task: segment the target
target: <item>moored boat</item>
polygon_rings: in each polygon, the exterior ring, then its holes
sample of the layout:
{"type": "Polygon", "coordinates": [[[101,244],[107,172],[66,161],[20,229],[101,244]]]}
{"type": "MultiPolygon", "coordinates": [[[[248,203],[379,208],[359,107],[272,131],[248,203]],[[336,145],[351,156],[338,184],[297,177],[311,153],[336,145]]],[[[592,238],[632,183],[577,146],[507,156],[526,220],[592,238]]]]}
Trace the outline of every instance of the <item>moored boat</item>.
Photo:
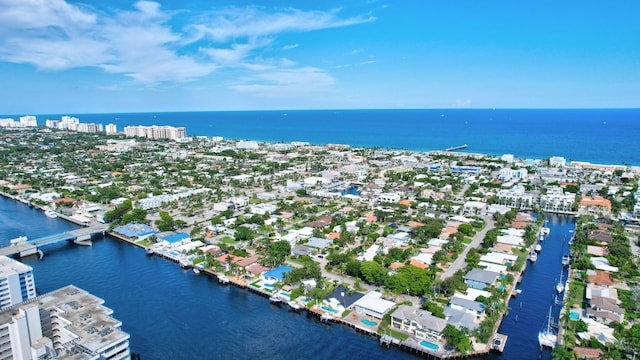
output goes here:
{"type": "Polygon", "coordinates": [[[45,215],[50,218],[56,218],[58,217],[56,211],[52,209],[48,209],[45,211],[45,215]]]}
{"type": "Polygon", "coordinates": [[[542,249],[541,245],[540,244],[536,244],[535,249],[536,252],[540,252],[542,249]]]}
{"type": "Polygon", "coordinates": [[[555,348],[557,341],[557,334],[553,331],[552,324],[551,311],[550,307],[548,318],[545,326],[538,334],[538,342],[541,347],[546,347],[555,348]]]}
{"type": "Polygon", "coordinates": [[[289,301],[288,304],[291,309],[297,311],[301,309],[301,307],[297,302],[293,301],[289,301]]]}
{"type": "Polygon", "coordinates": [[[195,275],[199,275],[200,274],[200,270],[197,268],[195,267],[192,269],[195,275]]]}
{"type": "Polygon", "coordinates": [[[269,300],[271,303],[278,304],[282,302],[283,301],[279,296],[275,295],[271,295],[269,298],[269,300]]]}
{"type": "Polygon", "coordinates": [[[570,262],[570,256],[568,255],[564,255],[562,259],[562,265],[564,266],[568,266],[570,262]]]}
{"type": "Polygon", "coordinates": [[[536,262],[537,260],[537,253],[534,251],[533,251],[529,253],[528,260],[532,262],[536,262]]]}

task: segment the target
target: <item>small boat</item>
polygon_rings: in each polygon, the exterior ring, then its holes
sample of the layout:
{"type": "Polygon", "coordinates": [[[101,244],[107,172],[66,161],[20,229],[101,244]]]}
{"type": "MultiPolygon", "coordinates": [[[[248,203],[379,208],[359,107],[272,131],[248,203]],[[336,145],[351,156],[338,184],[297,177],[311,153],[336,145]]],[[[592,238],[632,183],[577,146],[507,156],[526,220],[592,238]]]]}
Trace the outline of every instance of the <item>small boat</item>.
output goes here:
{"type": "Polygon", "coordinates": [[[520,289],[515,289],[511,294],[512,297],[515,297],[521,293],[523,291],[520,289]]]}
{"type": "Polygon", "coordinates": [[[293,301],[289,301],[288,304],[291,309],[292,310],[297,311],[301,309],[301,307],[297,302],[293,301]]]}
{"type": "Polygon", "coordinates": [[[559,281],[556,286],[557,293],[560,294],[564,291],[565,287],[564,288],[563,277],[563,273],[561,270],[561,276],[559,281]]]}
{"type": "Polygon", "coordinates": [[[528,260],[532,262],[536,262],[537,260],[537,253],[533,251],[529,253],[528,260]]]}
{"type": "Polygon", "coordinates": [[[329,322],[334,320],[333,316],[331,315],[326,314],[322,314],[320,318],[321,322],[329,322]]]}
{"type": "Polygon", "coordinates": [[[542,249],[541,245],[540,244],[536,244],[535,249],[536,252],[540,252],[542,249]]]}
{"type": "Polygon", "coordinates": [[[562,259],[562,265],[564,266],[568,266],[570,263],[570,256],[568,255],[564,255],[562,259]]]}
{"type": "Polygon", "coordinates": [[[155,253],[154,252],[153,248],[149,247],[148,246],[145,250],[147,255],[151,255],[155,253]]]}
{"type": "Polygon", "coordinates": [[[269,300],[271,303],[278,304],[282,302],[283,301],[279,296],[275,295],[271,295],[269,298],[269,300]]]}
{"type": "Polygon", "coordinates": [[[557,341],[557,334],[553,331],[552,324],[551,311],[550,307],[548,318],[545,326],[538,334],[538,339],[540,347],[546,347],[555,348],[557,341]]]}
{"type": "Polygon", "coordinates": [[[189,260],[185,259],[181,259],[179,263],[180,263],[181,268],[188,268],[192,266],[192,264],[189,260]]]}
{"type": "Polygon", "coordinates": [[[218,282],[221,284],[228,284],[230,281],[228,277],[223,274],[219,274],[217,275],[218,279],[218,282]]]}
{"type": "Polygon", "coordinates": [[[195,275],[199,275],[200,274],[200,270],[197,268],[195,267],[192,269],[195,275]]]}
{"type": "Polygon", "coordinates": [[[45,215],[50,218],[56,218],[58,217],[56,211],[52,209],[48,209],[45,211],[45,215]]]}

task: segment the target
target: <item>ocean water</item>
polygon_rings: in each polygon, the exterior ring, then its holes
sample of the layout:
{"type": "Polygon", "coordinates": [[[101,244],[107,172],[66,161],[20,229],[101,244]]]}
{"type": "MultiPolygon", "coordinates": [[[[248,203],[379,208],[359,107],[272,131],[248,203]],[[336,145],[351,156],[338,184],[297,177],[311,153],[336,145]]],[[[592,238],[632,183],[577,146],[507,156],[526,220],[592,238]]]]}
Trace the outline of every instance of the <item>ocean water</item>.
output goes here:
{"type": "Polygon", "coordinates": [[[344,110],[179,112],[155,113],[69,114],[37,115],[39,123],[44,124],[45,119],[59,119],[61,115],[76,115],[82,122],[115,123],[120,131],[131,125],[162,125],[185,126],[189,136],[221,136],[225,138],[280,142],[305,141],[315,144],[339,143],[360,146],[402,149],[418,151],[439,150],[464,144],[469,146],[463,151],[496,155],[508,153],[525,158],[543,159],[553,156],[562,156],[570,160],[587,161],[599,163],[640,165],[640,156],[637,151],[637,136],[640,132],[640,109],[420,109],[416,110],[344,110]]]}

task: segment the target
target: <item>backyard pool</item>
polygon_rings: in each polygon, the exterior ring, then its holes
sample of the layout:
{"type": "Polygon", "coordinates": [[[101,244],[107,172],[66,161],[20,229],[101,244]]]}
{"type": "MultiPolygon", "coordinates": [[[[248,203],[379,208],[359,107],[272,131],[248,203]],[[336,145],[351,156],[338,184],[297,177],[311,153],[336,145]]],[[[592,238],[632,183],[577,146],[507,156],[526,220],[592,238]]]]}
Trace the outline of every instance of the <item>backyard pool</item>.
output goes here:
{"type": "Polygon", "coordinates": [[[359,321],[368,326],[376,326],[377,324],[376,322],[366,319],[362,319],[359,321]]]}
{"type": "Polygon", "coordinates": [[[572,320],[576,321],[580,319],[580,315],[579,314],[575,312],[571,312],[569,316],[571,320],[572,320]]]}
{"type": "Polygon", "coordinates": [[[420,341],[420,345],[421,345],[424,347],[434,350],[439,350],[439,346],[436,344],[432,343],[428,341],[420,341]]]}
{"type": "Polygon", "coordinates": [[[322,306],[322,308],[323,310],[328,311],[332,313],[337,314],[338,312],[338,311],[327,306],[322,306]]]}

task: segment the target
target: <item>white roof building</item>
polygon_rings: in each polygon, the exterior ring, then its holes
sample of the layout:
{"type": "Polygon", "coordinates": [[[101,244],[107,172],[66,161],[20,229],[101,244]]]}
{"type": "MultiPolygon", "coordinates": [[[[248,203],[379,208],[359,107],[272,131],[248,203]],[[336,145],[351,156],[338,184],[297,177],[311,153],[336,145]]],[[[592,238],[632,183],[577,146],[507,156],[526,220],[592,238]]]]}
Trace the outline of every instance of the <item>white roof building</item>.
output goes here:
{"type": "Polygon", "coordinates": [[[353,304],[355,311],[359,314],[371,316],[380,319],[382,319],[385,314],[393,308],[396,304],[395,302],[383,299],[382,298],[382,294],[376,291],[371,291],[365,295],[353,304]]]}

